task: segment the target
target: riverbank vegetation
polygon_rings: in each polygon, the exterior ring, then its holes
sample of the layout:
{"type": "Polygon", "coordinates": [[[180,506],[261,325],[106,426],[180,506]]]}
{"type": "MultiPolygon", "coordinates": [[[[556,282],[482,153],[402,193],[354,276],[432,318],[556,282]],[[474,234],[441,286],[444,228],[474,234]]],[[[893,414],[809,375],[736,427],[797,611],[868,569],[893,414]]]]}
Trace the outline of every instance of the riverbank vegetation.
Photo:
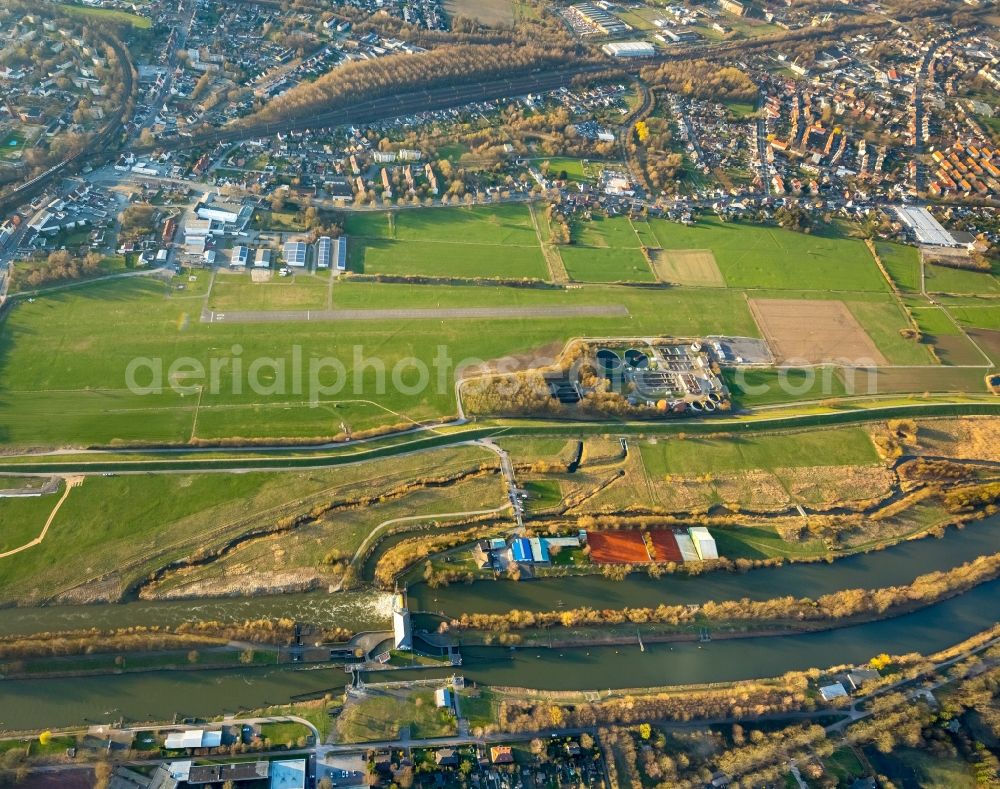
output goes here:
{"type": "MultiPolygon", "coordinates": [[[[442,630],[464,632],[463,639],[468,639],[467,631],[496,634],[503,643],[521,643],[525,636],[503,637],[507,634],[542,631],[550,638],[559,634],[551,628],[599,628],[627,623],[634,625],[665,625],[668,632],[690,625],[709,626],[720,632],[748,630],[809,630],[889,617],[937,602],[1000,576],[1000,553],[980,557],[946,572],[935,572],[917,577],[911,584],[873,589],[849,589],[811,599],[787,597],[765,600],[710,601],[700,605],[660,605],[654,608],[584,608],[539,612],[513,610],[504,614],[465,613],[442,626],[442,630]]],[[[654,635],[660,631],[654,626],[651,631],[654,635]]]]}

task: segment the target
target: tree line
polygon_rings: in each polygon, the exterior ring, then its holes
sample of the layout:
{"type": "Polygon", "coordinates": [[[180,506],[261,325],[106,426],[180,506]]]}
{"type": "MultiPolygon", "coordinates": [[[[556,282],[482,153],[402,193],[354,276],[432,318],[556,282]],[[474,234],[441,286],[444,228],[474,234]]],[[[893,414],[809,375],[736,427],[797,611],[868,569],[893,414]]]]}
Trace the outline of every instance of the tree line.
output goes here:
{"type": "Polygon", "coordinates": [[[706,622],[742,623],[833,622],[856,617],[879,617],[896,608],[927,605],[997,577],[1000,573],[1000,552],[978,558],[950,570],[930,573],[917,577],[911,584],[873,589],[848,589],[815,598],[785,596],[763,600],[744,599],[718,602],[709,601],[699,606],[662,604],[658,606],[615,609],[582,607],[562,610],[539,612],[515,610],[500,614],[466,612],[449,622],[450,629],[504,632],[537,628],[602,626],[626,624],[658,624],[675,626],[706,622]]]}

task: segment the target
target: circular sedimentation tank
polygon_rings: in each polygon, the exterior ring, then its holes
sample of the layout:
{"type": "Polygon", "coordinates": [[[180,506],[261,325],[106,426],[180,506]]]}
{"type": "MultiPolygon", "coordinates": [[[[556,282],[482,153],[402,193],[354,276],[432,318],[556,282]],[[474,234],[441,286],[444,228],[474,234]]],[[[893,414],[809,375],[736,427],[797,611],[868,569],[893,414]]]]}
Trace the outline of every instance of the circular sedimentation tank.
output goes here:
{"type": "Polygon", "coordinates": [[[621,359],[615,351],[605,348],[601,348],[596,355],[597,361],[600,367],[606,372],[617,372],[622,368],[623,364],[621,359]]]}
{"type": "Polygon", "coordinates": [[[645,369],[649,367],[649,359],[647,355],[636,349],[629,349],[624,353],[624,358],[627,365],[634,368],[645,369]]]}

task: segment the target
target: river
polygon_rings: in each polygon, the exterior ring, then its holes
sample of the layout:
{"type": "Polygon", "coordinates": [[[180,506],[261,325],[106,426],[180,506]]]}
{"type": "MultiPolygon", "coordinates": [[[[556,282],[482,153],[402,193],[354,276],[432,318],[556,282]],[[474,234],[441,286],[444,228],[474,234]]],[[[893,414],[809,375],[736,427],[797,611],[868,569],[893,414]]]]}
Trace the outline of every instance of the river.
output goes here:
{"type": "Polygon", "coordinates": [[[959,528],[948,529],[943,537],[906,541],[879,551],[842,558],[832,563],[789,564],[782,567],[754,569],[744,573],[715,572],[699,576],[674,575],[653,579],[640,571],[617,583],[596,575],[523,581],[479,582],[432,589],[422,582],[409,589],[409,603],[412,610],[435,611],[454,617],[464,612],[503,613],[514,609],[541,611],[588,606],[602,608],[653,607],[659,604],[690,604],[746,598],[767,599],[786,596],[815,597],[850,588],[873,588],[911,583],[918,575],[953,568],[979,556],[1000,551],[1000,515],[959,528]]]}
{"type": "MultiPolygon", "coordinates": [[[[895,619],[820,633],[699,643],[651,644],[642,653],[637,645],[554,650],[477,647],[465,649],[462,675],[482,683],[555,689],[599,689],[696,683],[756,678],[835,663],[864,662],[877,653],[935,652],[996,624],[1000,581],[991,581],[960,596],[895,619]]],[[[844,588],[883,586],[908,582],[919,574],[948,568],[998,549],[998,517],[947,532],[944,538],[911,541],[877,552],[826,563],[754,570],[742,575],[717,573],[694,578],[671,576],[655,581],[639,574],[617,584],[594,576],[519,583],[459,585],[439,590],[415,589],[410,605],[473,611],[505,611],[514,607],[544,609],[557,604],[618,606],[786,595],[818,595],[844,588]]],[[[169,671],[70,679],[0,680],[0,729],[32,729],[108,721],[123,716],[127,721],[170,720],[175,716],[209,716],[288,701],[301,694],[320,694],[343,687],[345,676],[340,669],[291,666],[192,671],[169,671]]],[[[178,623],[196,618],[230,620],[283,615],[319,625],[366,629],[386,627],[389,597],[369,590],[335,595],[317,593],[195,601],[139,602],[117,605],[0,610],[0,633],[28,633],[40,630],[178,623]]],[[[433,677],[429,672],[394,672],[377,678],[433,677]]]]}
{"type": "Polygon", "coordinates": [[[391,620],[391,595],[368,590],[331,594],[321,592],[286,594],[243,598],[233,597],[189,600],[137,601],[120,604],[57,606],[0,609],[0,635],[15,635],[95,628],[105,630],[138,626],[175,626],[185,622],[214,620],[228,622],[267,618],[287,618],[323,627],[343,627],[358,632],[389,627],[391,620]]]}
{"type": "MultiPolygon", "coordinates": [[[[601,647],[558,650],[477,647],[465,650],[461,674],[480,683],[550,689],[602,689],[696,683],[758,678],[835,663],[864,662],[876,654],[939,651],[995,624],[1000,581],[992,581],[958,597],[898,618],[819,633],[778,637],[692,643],[647,645],[645,653],[636,646],[601,647]]],[[[171,720],[174,715],[209,716],[293,700],[298,695],[340,691],[346,676],[339,668],[308,669],[287,666],[252,669],[178,672],[172,671],[87,678],[0,681],[0,729],[37,729],[107,721],[124,716],[126,721],[171,720]]],[[[369,681],[445,675],[451,672],[396,671],[369,675],[369,681]]]]}

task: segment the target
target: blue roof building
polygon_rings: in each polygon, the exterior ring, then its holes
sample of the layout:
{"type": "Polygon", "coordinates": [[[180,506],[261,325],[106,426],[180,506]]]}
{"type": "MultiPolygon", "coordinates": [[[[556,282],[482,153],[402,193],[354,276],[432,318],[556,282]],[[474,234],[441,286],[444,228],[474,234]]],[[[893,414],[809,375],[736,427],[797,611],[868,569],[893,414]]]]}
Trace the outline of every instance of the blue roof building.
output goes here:
{"type": "Polygon", "coordinates": [[[532,554],[530,541],[526,538],[516,538],[511,545],[512,556],[514,561],[519,562],[532,562],[532,554]]]}

